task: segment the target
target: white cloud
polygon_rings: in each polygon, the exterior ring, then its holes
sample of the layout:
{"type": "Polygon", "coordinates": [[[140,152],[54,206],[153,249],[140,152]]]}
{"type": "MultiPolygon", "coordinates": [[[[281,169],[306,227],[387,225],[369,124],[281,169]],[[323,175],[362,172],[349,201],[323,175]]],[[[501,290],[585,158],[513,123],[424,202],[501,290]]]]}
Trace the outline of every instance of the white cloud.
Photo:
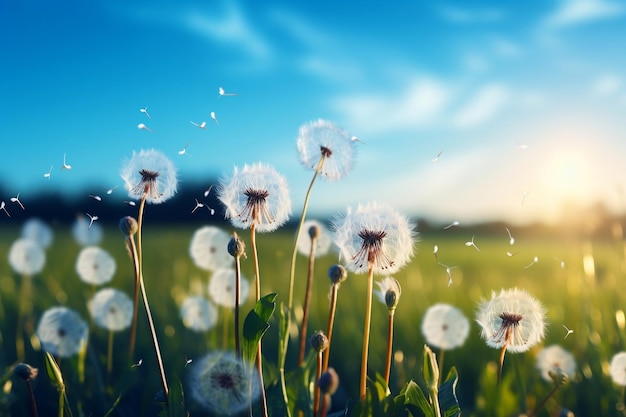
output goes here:
{"type": "Polygon", "coordinates": [[[456,114],[453,118],[453,125],[463,128],[475,126],[483,123],[489,120],[499,112],[509,101],[511,94],[508,88],[504,86],[492,84],[483,87],[472,97],[464,105],[456,114]]]}
{"type": "Polygon", "coordinates": [[[551,14],[545,21],[546,25],[550,27],[565,27],[588,22],[596,20],[612,18],[622,15],[625,10],[624,5],[618,2],[603,0],[561,0],[560,7],[551,14]]]}
{"type": "Polygon", "coordinates": [[[622,78],[616,75],[612,74],[606,74],[599,77],[592,82],[590,90],[593,95],[598,96],[602,96],[604,97],[614,95],[620,92],[624,84],[622,78]]]}
{"type": "Polygon", "coordinates": [[[343,119],[348,126],[357,127],[362,131],[366,131],[370,133],[386,131],[395,131],[410,128],[422,127],[433,124],[438,120],[448,104],[452,95],[451,89],[440,81],[426,77],[421,77],[409,83],[402,95],[395,92],[387,92],[383,94],[359,95],[336,98],[330,103],[339,113],[343,114],[343,119]]]}

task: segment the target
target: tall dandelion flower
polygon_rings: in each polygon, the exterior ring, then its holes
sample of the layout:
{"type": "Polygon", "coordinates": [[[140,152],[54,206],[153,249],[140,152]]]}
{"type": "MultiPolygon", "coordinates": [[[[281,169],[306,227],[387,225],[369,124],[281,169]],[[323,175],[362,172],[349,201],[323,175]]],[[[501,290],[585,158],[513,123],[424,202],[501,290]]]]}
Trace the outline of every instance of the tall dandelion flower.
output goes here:
{"type": "Polygon", "coordinates": [[[222,179],[218,188],[218,198],[226,208],[226,216],[231,222],[234,227],[245,229],[255,226],[257,232],[270,232],[275,230],[287,221],[291,212],[291,203],[286,179],[272,167],[261,163],[250,165],[244,165],[242,170],[235,166],[233,175],[222,179]]]}
{"type": "Polygon", "coordinates": [[[213,226],[205,226],[195,230],[189,247],[190,255],[196,266],[204,270],[210,271],[214,271],[218,269],[230,267],[233,263],[233,258],[228,252],[228,244],[230,240],[230,236],[220,228],[213,226]]]}
{"type": "Polygon", "coordinates": [[[213,328],[217,322],[218,313],[216,308],[213,303],[200,296],[192,296],[186,298],[180,308],[180,315],[185,327],[197,332],[207,331],[213,328]]]}
{"type": "MultiPolygon", "coordinates": [[[[208,292],[211,298],[215,303],[224,307],[231,308],[235,308],[236,288],[236,280],[237,278],[235,269],[229,268],[225,268],[214,271],[209,281],[208,292]]],[[[240,305],[244,304],[248,296],[250,284],[244,276],[240,276],[240,305]]]]}
{"type": "Polygon", "coordinates": [[[576,362],[573,355],[559,345],[552,345],[542,349],[539,353],[536,360],[536,367],[540,372],[543,379],[548,382],[553,382],[555,377],[564,376],[571,380],[574,376],[576,372],[576,362]]]}
{"type": "Polygon", "coordinates": [[[325,160],[320,171],[320,175],[329,181],[339,180],[350,172],[355,155],[355,142],[348,133],[330,121],[321,119],[304,124],[300,127],[297,142],[297,147],[299,154],[301,163],[308,168],[315,170],[323,157],[325,160]]]}
{"type": "Polygon", "coordinates": [[[51,244],[53,240],[53,232],[51,227],[47,223],[42,220],[38,218],[31,218],[25,222],[22,228],[21,236],[35,241],[44,249],[48,248],[51,244]]]}
{"type": "Polygon", "coordinates": [[[46,256],[43,247],[35,240],[27,238],[19,238],[14,241],[9,250],[9,263],[15,272],[29,277],[42,271],[46,261],[46,256]]]}
{"type": "Polygon", "coordinates": [[[299,236],[297,243],[297,248],[299,253],[305,256],[310,256],[311,252],[311,247],[314,241],[315,247],[314,256],[316,258],[324,256],[328,253],[331,247],[332,243],[329,230],[321,223],[315,220],[308,220],[303,223],[302,228],[306,233],[299,236]],[[314,234],[314,238],[312,237],[312,233],[314,234]]]}
{"type": "Polygon", "coordinates": [[[111,281],[116,271],[116,263],[114,258],[105,250],[96,246],[90,246],[82,249],[76,261],[76,269],[77,273],[83,282],[94,285],[101,285],[111,281]]]}
{"type": "Polygon", "coordinates": [[[501,349],[499,367],[498,380],[500,380],[505,353],[508,350],[512,352],[525,352],[543,339],[545,328],[545,309],[540,302],[523,290],[514,288],[509,290],[502,289],[498,296],[494,291],[490,300],[483,300],[480,304],[476,316],[476,321],[481,327],[481,336],[489,347],[501,349]]]}
{"type": "Polygon", "coordinates": [[[130,327],[133,311],[133,303],[129,296],[122,291],[112,288],[105,288],[96,292],[88,304],[88,309],[96,324],[105,329],[111,331],[120,331],[130,327]]]}
{"type": "Polygon", "coordinates": [[[398,281],[391,277],[387,277],[378,282],[379,290],[376,291],[377,296],[382,303],[385,304],[388,310],[388,326],[387,349],[385,371],[384,378],[388,387],[389,384],[393,342],[393,334],[395,310],[398,304],[401,293],[401,287],[398,281]]]}
{"type": "Polygon", "coordinates": [[[75,241],[81,246],[91,246],[98,245],[102,240],[104,232],[102,226],[98,223],[91,223],[83,216],[78,216],[72,225],[71,231],[75,241]]]}
{"type": "Polygon", "coordinates": [[[54,307],[45,311],[38,324],[36,332],[43,349],[48,352],[56,356],[63,358],[68,358],[78,353],[83,343],[87,340],[88,332],[88,327],[86,322],[82,319],[78,313],[73,310],[66,307],[54,307]]]}
{"type": "Polygon", "coordinates": [[[134,152],[132,156],[123,166],[120,175],[124,182],[130,198],[140,200],[145,194],[145,199],[148,203],[159,204],[164,202],[173,197],[177,190],[177,172],[172,162],[162,153],[154,149],[142,150],[138,153],[134,152]]]}
{"type": "Polygon", "coordinates": [[[469,335],[470,325],[469,321],[465,315],[457,308],[447,304],[439,303],[428,308],[425,313],[422,322],[421,331],[425,338],[428,345],[441,349],[442,351],[454,349],[463,345],[469,335]]]}
{"type": "Polygon", "coordinates": [[[361,370],[360,387],[360,398],[365,400],[366,394],[367,366],[373,287],[373,273],[384,274],[395,273],[409,261],[413,254],[414,232],[414,226],[410,224],[407,218],[385,204],[372,202],[365,205],[359,205],[355,211],[350,206],[345,213],[334,220],[334,241],[340,252],[340,259],[345,260],[347,269],[355,273],[368,273],[368,283],[361,370]]]}
{"type": "Polygon", "coordinates": [[[224,352],[214,351],[206,355],[196,362],[190,372],[188,382],[190,393],[196,403],[206,409],[218,414],[236,414],[249,408],[251,403],[259,397],[262,388],[257,374],[248,371],[243,361],[231,352],[224,352]]]}
{"type": "Polygon", "coordinates": [[[611,377],[613,382],[618,385],[623,387],[626,386],[626,352],[619,352],[613,356],[610,362],[609,371],[611,377]]]}

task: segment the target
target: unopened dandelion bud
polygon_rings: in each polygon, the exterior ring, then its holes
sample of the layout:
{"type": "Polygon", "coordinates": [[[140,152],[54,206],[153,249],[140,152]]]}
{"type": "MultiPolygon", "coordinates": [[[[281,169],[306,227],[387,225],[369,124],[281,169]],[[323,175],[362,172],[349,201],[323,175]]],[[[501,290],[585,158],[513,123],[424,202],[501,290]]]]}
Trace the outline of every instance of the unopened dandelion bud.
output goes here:
{"type": "Polygon", "coordinates": [[[328,370],[321,375],[317,383],[320,390],[323,394],[333,395],[338,388],[339,384],[339,378],[337,372],[332,368],[328,368],[328,370]]]}
{"type": "Polygon", "coordinates": [[[235,258],[240,257],[245,257],[245,242],[238,236],[236,232],[234,232],[228,243],[227,248],[229,254],[235,258]]]}
{"type": "Polygon", "coordinates": [[[382,281],[378,282],[379,289],[376,294],[381,302],[385,303],[391,315],[394,312],[398,304],[401,293],[401,288],[399,282],[395,279],[391,277],[385,277],[382,281]]]}
{"type": "Polygon", "coordinates": [[[121,219],[119,223],[119,227],[122,233],[127,237],[132,236],[138,231],[138,224],[136,220],[132,217],[130,216],[126,216],[121,219]]]}
{"type": "Polygon", "coordinates": [[[310,340],[310,344],[315,351],[319,353],[324,351],[329,347],[329,342],[327,337],[323,331],[317,330],[313,335],[310,340]]]}
{"type": "Polygon", "coordinates": [[[328,271],[328,275],[330,279],[332,284],[339,284],[346,280],[347,278],[347,270],[342,265],[336,264],[330,267],[328,271]]]}
{"type": "Polygon", "coordinates": [[[38,373],[38,369],[31,366],[25,363],[19,363],[13,368],[13,372],[16,376],[25,381],[29,381],[33,380],[37,377],[38,373]]]}
{"type": "Polygon", "coordinates": [[[389,310],[394,310],[397,306],[399,299],[399,294],[393,291],[388,291],[385,295],[385,302],[389,310]]]}
{"type": "Polygon", "coordinates": [[[308,230],[308,233],[311,239],[315,239],[319,237],[321,231],[319,227],[315,224],[314,224],[310,226],[308,230]]]}

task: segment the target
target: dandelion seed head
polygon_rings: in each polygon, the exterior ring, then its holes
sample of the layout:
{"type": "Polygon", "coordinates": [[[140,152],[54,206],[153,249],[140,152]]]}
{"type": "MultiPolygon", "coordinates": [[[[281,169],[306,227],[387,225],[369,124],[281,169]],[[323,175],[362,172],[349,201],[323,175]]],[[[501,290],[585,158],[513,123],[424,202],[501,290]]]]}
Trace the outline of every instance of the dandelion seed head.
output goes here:
{"type": "Polygon", "coordinates": [[[35,241],[44,249],[49,248],[53,240],[54,234],[51,227],[47,223],[42,220],[38,218],[31,218],[26,221],[22,227],[21,236],[35,241]]]}
{"type": "Polygon", "coordinates": [[[230,236],[226,232],[219,228],[214,226],[205,226],[196,230],[192,237],[189,250],[195,265],[204,270],[211,271],[224,268],[229,268],[233,263],[233,258],[228,252],[228,245],[230,240],[230,236]]]}
{"type": "Polygon", "coordinates": [[[73,310],[66,307],[54,307],[45,311],[38,324],[36,332],[38,338],[44,350],[56,356],[63,358],[67,358],[73,356],[80,350],[81,344],[87,339],[88,333],[88,327],[86,322],[82,319],[78,313],[73,310]]]}
{"type": "Polygon", "coordinates": [[[537,356],[536,363],[536,367],[540,372],[543,379],[548,382],[553,382],[553,378],[550,374],[556,374],[563,375],[572,380],[576,372],[576,362],[573,355],[559,345],[552,345],[542,349],[537,356]]]}
{"type": "Polygon", "coordinates": [[[177,186],[178,182],[176,169],[173,163],[161,152],[154,149],[142,150],[138,153],[134,152],[131,158],[123,164],[120,175],[124,182],[130,198],[140,200],[146,193],[146,202],[154,204],[159,204],[164,202],[173,197],[177,190],[177,186]]]}
{"type": "Polygon", "coordinates": [[[479,305],[475,320],[481,327],[481,335],[489,347],[498,348],[505,348],[512,352],[522,352],[526,351],[543,339],[545,328],[545,309],[540,302],[523,290],[515,288],[502,291],[497,296],[494,291],[490,300],[483,300],[479,305]]]}
{"type": "MultiPolygon", "coordinates": [[[[208,291],[211,298],[216,304],[229,308],[235,308],[236,274],[235,269],[229,268],[225,268],[214,271],[209,281],[208,291]]],[[[240,276],[240,305],[244,304],[248,296],[250,284],[244,276],[240,276]]]]}
{"type": "Polygon", "coordinates": [[[373,202],[364,205],[358,205],[355,211],[350,206],[345,213],[334,219],[333,224],[334,233],[333,240],[339,249],[340,260],[345,261],[346,268],[355,273],[367,273],[370,264],[376,274],[389,274],[394,273],[407,264],[412,256],[415,237],[414,225],[410,223],[407,218],[385,204],[373,202]]]}
{"type": "Polygon", "coordinates": [[[107,330],[117,332],[125,329],[129,327],[131,323],[133,312],[133,302],[125,292],[112,288],[105,288],[96,292],[88,304],[88,309],[92,317],[97,325],[107,330]]]}
{"type": "Polygon", "coordinates": [[[12,268],[16,273],[31,276],[42,271],[46,261],[46,255],[43,248],[41,246],[37,241],[27,238],[19,238],[13,242],[9,250],[8,260],[12,268]]]}
{"type": "Polygon", "coordinates": [[[104,232],[102,227],[97,223],[90,222],[83,216],[78,216],[72,226],[72,235],[77,243],[82,246],[91,246],[98,245],[102,240],[104,232]]]}
{"type": "Polygon", "coordinates": [[[217,324],[218,313],[217,309],[213,303],[200,296],[190,296],[185,299],[180,309],[180,316],[185,327],[197,332],[203,332],[211,329],[217,324]]]}
{"type": "Polygon", "coordinates": [[[272,167],[261,163],[250,165],[245,165],[241,170],[236,166],[233,175],[226,177],[221,180],[217,190],[219,200],[223,203],[226,209],[225,215],[234,227],[245,229],[250,228],[254,224],[257,232],[270,232],[275,230],[287,221],[291,212],[291,203],[286,179],[272,167]]]}
{"type": "Polygon", "coordinates": [[[311,252],[311,245],[314,238],[315,243],[315,259],[325,255],[329,252],[332,242],[329,230],[321,223],[315,220],[306,220],[303,224],[301,229],[307,233],[301,233],[297,242],[297,248],[299,253],[305,256],[310,256],[311,252]]]}
{"type": "Polygon", "coordinates": [[[390,312],[390,313],[394,311],[398,304],[401,293],[401,287],[399,282],[395,279],[389,276],[377,282],[379,289],[375,291],[376,295],[381,302],[386,305],[390,312]]]}
{"type": "Polygon", "coordinates": [[[305,167],[316,170],[321,159],[326,158],[320,173],[321,177],[331,181],[338,180],[347,175],[351,171],[355,154],[355,142],[347,132],[329,121],[321,119],[304,124],[300,127],[297,142],[297,147],[301,162],[305,167]]]}
{"type": "Polygon", "coordinates": [[[444,350],[450,350],[462,346],[465,342],[469,334],[470,324],[466,316],[457,308],[451,305],[442,303],[438,303],[428,308],[426,311],[422,321],[421,331],[425,338],[428,345],[444,350]]]}
{"type": "Polygon", "coordinates": [[[259,397],[262,388],[257,373],[247,371],[243,361],[239,359],[231,352],[224,352],[214,351],[207,354],[196,362],[191,370],[189,376],[188,384],[191,396],[196,403],[207,409],[219,414],[236,414],[248,408],[250,399],[254,402],[259,397]]]}
{"type": "Polygon", "coordinates": [[[347,272],[346,268],[339,264],[335,264],[330,267],[328,271],[328,277],[330,278],[331,284],[335,285],[336,284],[338,285],[347,279],[347,272]]]}
{"type": "Polygon", "coordinates": [[[114,258],[105,250],[97,246],[89,246],[82,249],[76,261],[76,269],[77,273],[83,282],[94,285],[101,285],[111,281],[116,271],[116,263],[114,258]]]}
{"type": "Polygon", "coordinates": [[[622,351],[623,352],[616,353],[612,358],[610,362],[609,368],[609,372],[612,379],[614,383],[620,386],[626,386],[626,352],[622,351]]]}

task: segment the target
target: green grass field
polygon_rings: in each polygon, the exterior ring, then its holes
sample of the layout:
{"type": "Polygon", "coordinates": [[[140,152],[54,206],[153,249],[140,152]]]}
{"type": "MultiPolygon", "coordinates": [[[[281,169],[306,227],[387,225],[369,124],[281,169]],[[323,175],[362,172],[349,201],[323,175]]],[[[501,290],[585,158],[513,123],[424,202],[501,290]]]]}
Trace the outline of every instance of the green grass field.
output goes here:
{"type": "MultiPolygon", "coordinates": [[[[621,235],[614,238],[590,238],[520,234],[512,247],[504,230],[484,232],[460,228],[421,234],[413,262],[394,277],[402,284],[402,295],[396,312],[394,349],[399,360],[393,363],[390,386],[393,394],[410,378],[420,382],[423,339],[420,328],[425,309],[436,303],[448,303],[459,307],[471,321],[470,336],[463,347],[445,353],[444,373],[454,365],[460,374],[457,392],[464,416],[515,415],[534,408],[552,388],[535,369],[536,353],[544,346],[559,344],[576,356],[577,376],[558,391],[539,415],[557,415],[562,406],[581,416],[624,415],[623,390],[613,384],[607,368],[612,355],[625,349],[624,318],[626,295],[624,290],[625,248],[621,235]],[[508,353],[504,362],[503,383],[495,387],[495,369],[500,351],[487,347],[473,318],[478,302],[497,290],[515,287],[526,289],[547,308],[547,333],[542,345],[520,354],[508,353]],[[439,261],[451,267],[452,283],[449,287],[446,268],[437,264],[432,250],[437,244],[439,261]],[[474,235],[478,250],[465,244],[474,235]],[[565,326],[574,332],[566,337],[565,326]],[[507,251],[518,253],[508,257],[507,251]]],[[[212,349],[232,348],[232,313],[220,309],[219,325],[204,335],[184,328],[179,315],[179,305],[187,294],[206,295],[209,273],[196,268],[188,253],[190,239],[196,227],[159,227],[147,223],[144,227],[144,277],[155,319],[168,375],[178,375],[185,385],[185,374],[194,363],[186,363],[212,349]]],[[[127,348],[128,330],[114,336],[114,372],[108,376],[101,371],[106,360],[107,331],[91,326],[85,383],[78,383],[71,360],[60,361],[68,383],[68,397],[74,408],[78,402],[87,415],[104,415],[123,386],[141,380],[120,403],[131,403],[138,414],[154,413],[153,398],[160,386],[144,315],[139,316],[137,359],[144,361],[129,378],[127,348]],[[103,385],[106,396],[95,394],[103,385]]],[[[55,237],[42,273],[33,278],[33,312],[25,326],[30,333],[44,310],[57,305],[68,305],[89,321],[86,303],[95,289],[80,281],[74,267],[80,248],[65,227],[55,227],[55,237]]],[[[340,288],[330,362],[341,378],[341,387],[335,397],[335,404],[357,396],[367,277],[351,274],[340,288]]],[[[14,273],[6,260],[9,247],[19,235],[20,229],[3,227],[0,240],[0,366],[9,373],[16,360],[15,339],[22,278],[14,273]]],[[[260,264],[262,293],[277,292],[279,302],[286,302],[293,234],[281,231],[257,236],[260,264]]],[[[318,259],[308,333],[327,327],[329,282],[326,272],[337,260],[335,253],[318,259]]],[[[117,272],[109,285],[133,294],[132,266],[117,228],[109,228],[101,245],[117,260],[117,272]]],[[[387,307],[374,300],[369,366],[370,375],[383,372],[386,343],[387,307]]],[[[57,394],[45,375],[42,352],[27,342],[26,362],[41,369],[35,387],[39,397],[40,415],[55,415],[57,394]]],[[[26,413],[26,391],[21,382],[5,376],[0,405],[0,415],[26,413]]],[[[269,365],[275,360],[278,341],[275,316],[262,344],[269,365]]],[[[297,318],[305,287],[307,259],[299,255],[295,289],[297,318]]],[[[295,367],[297,338],[292,338],[286,370],[295,367]]],[[[254,275],[250,255],[242,264],[243,274],[250,279],[254,275]]],[[[242,311],[247,312],[253,307],[253,292],[242,311]]],[[[242,230],[240,234],[249,245],[249,236],[242,230]]],[[[265,383],[271,383],[271,368],[265,383]]]]}

